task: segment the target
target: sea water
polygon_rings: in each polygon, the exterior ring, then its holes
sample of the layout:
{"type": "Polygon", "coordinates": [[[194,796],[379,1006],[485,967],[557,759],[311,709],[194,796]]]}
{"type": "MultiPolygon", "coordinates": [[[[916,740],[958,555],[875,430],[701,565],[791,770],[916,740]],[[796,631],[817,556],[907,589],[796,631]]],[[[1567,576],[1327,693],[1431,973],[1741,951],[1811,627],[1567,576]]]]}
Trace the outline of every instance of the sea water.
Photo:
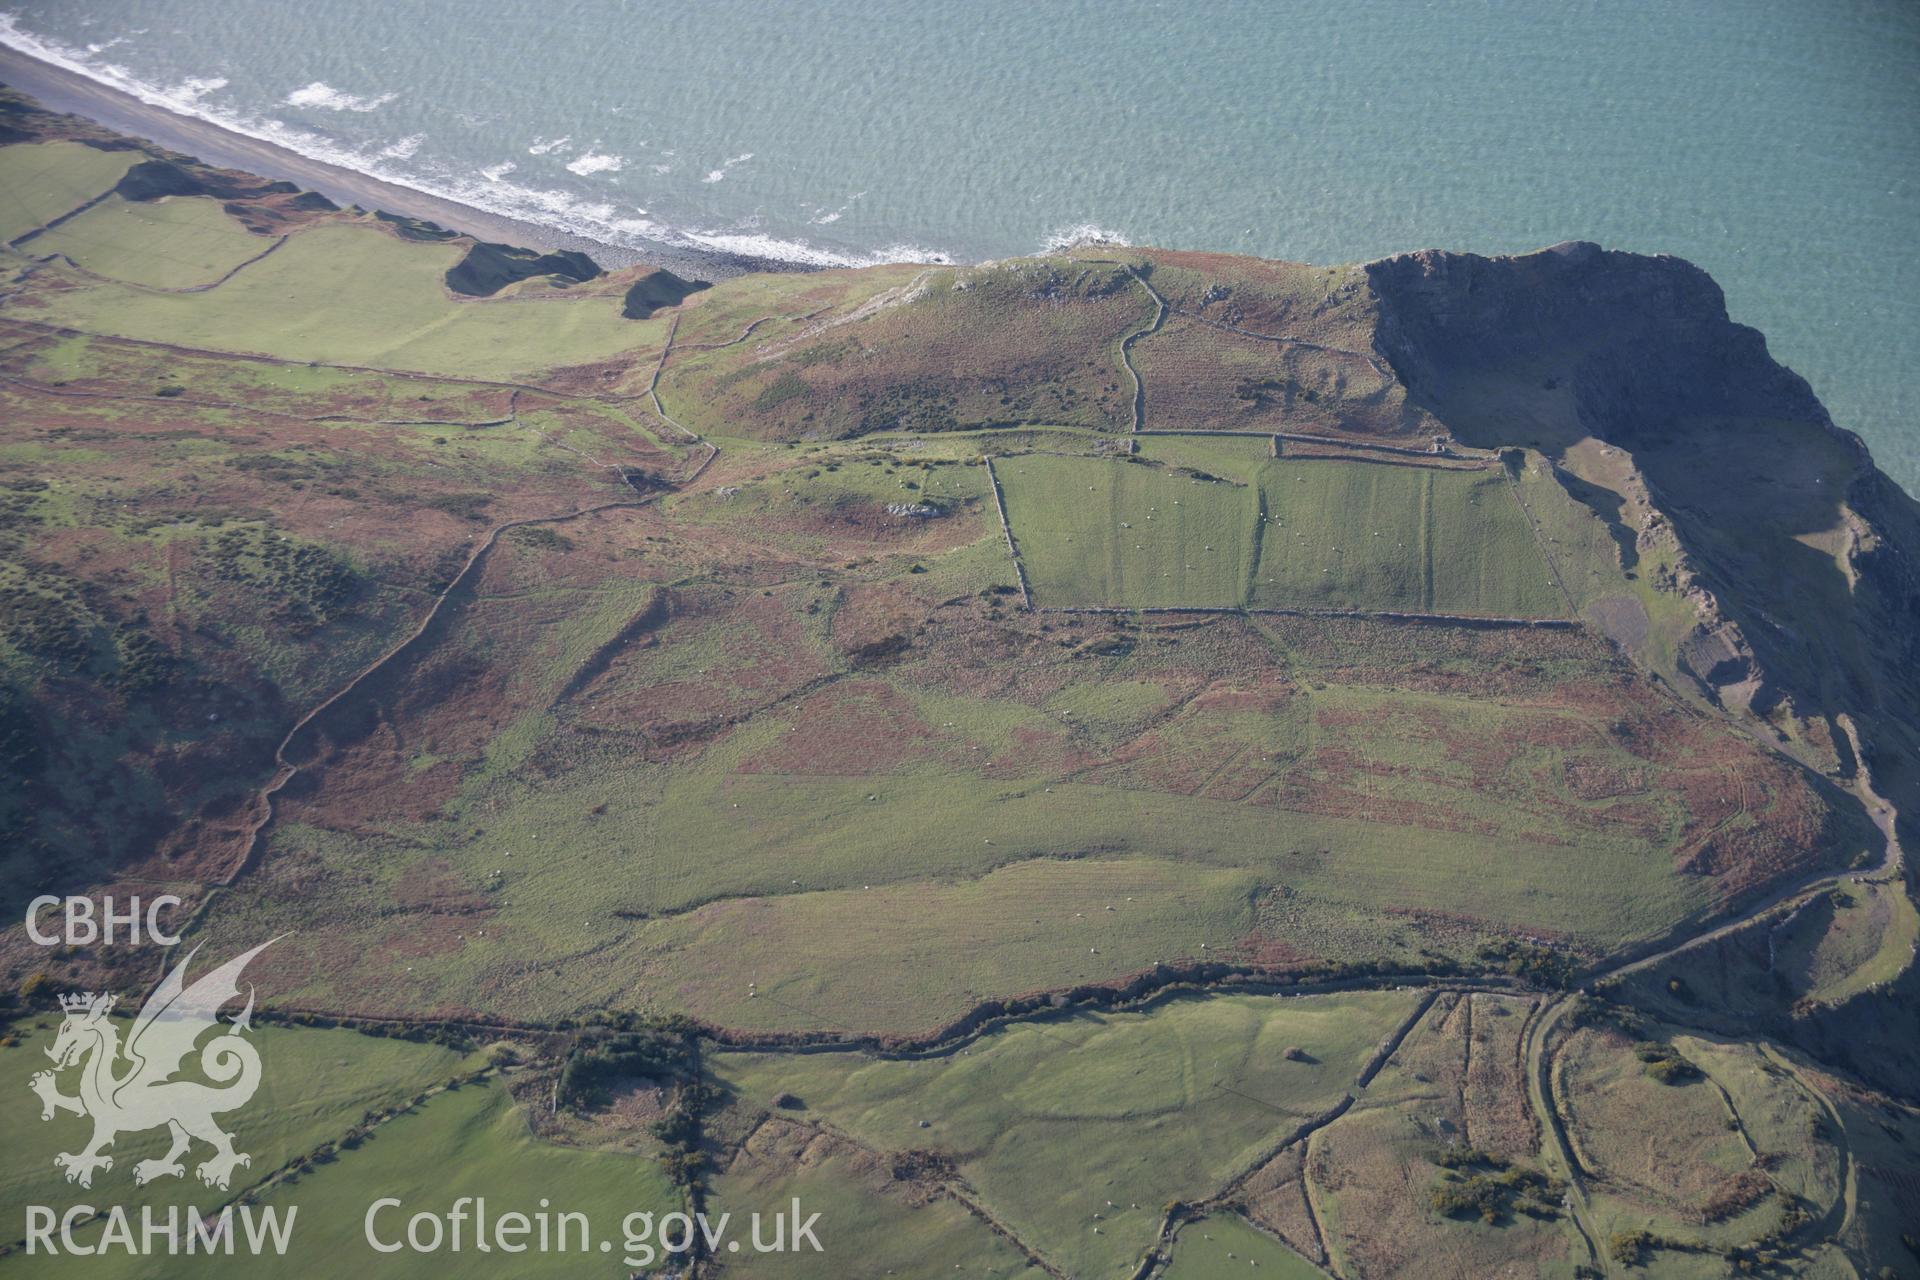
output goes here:
{"type": "Polygon", "coordinates": [[[1920,492],[1920,261],[1913,252],[1920,153],[1920,7],[1905,0],[1704,0],[1160,3],[1143,0],[815,0],[325,0],[0,0],[0,39],[161,103],[378,176],[610,241],[658,239],[823,264],[1009,256],[1088,235],[1333,264],[1426,246],[1514,253],[1572,237],[1692,259],[1720,280],[1735,318],[1766,331],[1775,355],[1808,377],[1840,423],[1865,435],[1883,467],[1920,492]]]}

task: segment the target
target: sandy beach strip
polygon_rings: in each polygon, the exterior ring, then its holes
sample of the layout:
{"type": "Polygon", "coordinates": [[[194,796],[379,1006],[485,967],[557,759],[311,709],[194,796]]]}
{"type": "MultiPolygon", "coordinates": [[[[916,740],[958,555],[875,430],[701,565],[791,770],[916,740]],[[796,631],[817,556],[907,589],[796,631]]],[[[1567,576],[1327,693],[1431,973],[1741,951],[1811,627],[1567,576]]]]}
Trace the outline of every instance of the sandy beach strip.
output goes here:
{"type": "Polygon", "coordinates": [[[235,169],[271,179],[291,181],[339,203],[429,221],[483,240],[549,250],[580,250],[609,270],[643,263],[667,268],[684,277],[714,280],[757,271],[792,271],[808,269],[797,264],[660,243],[641,249],[609,244],[524,220],[510,218],[298,154],[286,148],[167,110],[6,45],[0,45],[0,83],[27,95],[50,110],[82,116],[115,131],[190,156],[215,167],[235,169]]]}

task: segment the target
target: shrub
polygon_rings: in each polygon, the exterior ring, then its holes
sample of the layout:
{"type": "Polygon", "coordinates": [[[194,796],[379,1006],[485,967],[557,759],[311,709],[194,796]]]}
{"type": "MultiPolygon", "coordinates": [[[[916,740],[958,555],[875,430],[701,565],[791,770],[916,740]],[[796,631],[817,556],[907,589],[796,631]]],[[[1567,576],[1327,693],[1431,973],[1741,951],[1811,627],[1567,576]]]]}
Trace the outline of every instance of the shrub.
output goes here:
{"type": "Polygon", "coordinates": [[[1700,1069],[1667,1042],[1643,1041],[1634,1046],[1635,1055],[1645,1064],[1646,1073],[1658,1082],[1671,1085],[1683,1083],[1701,1076],[1700,1069]]]}
{"type": "Polygon", "coordinates": [[[595,1027],[578,1037],[560,1075],[560,1099],[565,1104],[587,1109],[604,1104],[610,1084],[621,1077],[640,1077],[668,1081],[691,1078],[697,1071],[689,1028],[669,1022],[629,1030],[609,1031],[595,1027]]]}
{"type": "Polygon", "coordinates": [[[1429,1196],[1434,1211],[1451,1218],[1476,1218],[1491,1225],[1515,1213],[1541,1217],[1553,1217],[1566,1188],[1565,1182],[1534,1169],[1513,1166],[1507,1158],[1459,1144],[1443,1149],[1432,1158],[1444,1169],[1429,1196]]]}
{"type": "Polygon", "coordinates": [[[1576,969],[1575,960],[1569,953],[1549,947],[1508,939],[1481,947],[1479,957],[1483,962],[1500,967],[1509,973],[1540,985],[1562,990],[1570,988],[1576,969]]]}
{"type": "Polygon", "coordinates": [[[477,521],[486,519],[484,508],[491,502],[491,496],[484,493],[453,493],[438,495],[426,500],[424,505],[431,508],[459,518],[477,521]]]}
{"type": "Polygon", "coordinates": [[[548,551],[565,552],[574,550],[576,545],[573,540],[546,526],[522,526],[511,531],[510,535],[515,541],[531,548],[548,551]]]}
{"type": "Polygon", "coordinates": [[[1662,1247],[1667,1243],[1663,1238],[1645,1230],[1616,1232],[1609,1238],[1608,1247],[1609,1256],[1623,1265],[1630,1266],[1638,1265],[1649,1251],[1662,1247]]]}

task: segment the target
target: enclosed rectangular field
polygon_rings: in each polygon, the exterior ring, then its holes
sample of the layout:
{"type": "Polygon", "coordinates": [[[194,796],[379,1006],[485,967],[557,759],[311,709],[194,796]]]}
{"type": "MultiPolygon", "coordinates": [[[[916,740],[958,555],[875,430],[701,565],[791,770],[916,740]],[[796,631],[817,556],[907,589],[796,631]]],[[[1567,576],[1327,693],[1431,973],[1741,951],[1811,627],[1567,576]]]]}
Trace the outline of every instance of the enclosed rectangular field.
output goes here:
{"type": "Polygon", "coordinates": [[[1280,458],[1260,469],[1261,546],[1248,596],[1253,607],[1308,607],[1527,618],[1567,617],[1569,610],[1523,511],[1497,470],[1469,471],[1399,464],[1280,458]]]}
{"type": "Polygon", "coordinates": [[[1264,458],[1204,437],[1190,443],[1161,436],[1136,460],[1036,455],[1007,458],[997,464],[1011,529],[1036,604],[1045,607],[1299,608],[1535,619],[1567,617],[1570,612],[1533,530],[1500,472],[1323,458],[1264,458]]]}
{"type": "Polygon", "coordinates": [[[1244,602],[1248,573],[1253,562],[1257,499],[1251,486],[1200,478],[1169,468],[1107,459],[1026,454],[996,463],[1009,520],[1036,604],[1053,606],[1238,607],[1244,602]]]}

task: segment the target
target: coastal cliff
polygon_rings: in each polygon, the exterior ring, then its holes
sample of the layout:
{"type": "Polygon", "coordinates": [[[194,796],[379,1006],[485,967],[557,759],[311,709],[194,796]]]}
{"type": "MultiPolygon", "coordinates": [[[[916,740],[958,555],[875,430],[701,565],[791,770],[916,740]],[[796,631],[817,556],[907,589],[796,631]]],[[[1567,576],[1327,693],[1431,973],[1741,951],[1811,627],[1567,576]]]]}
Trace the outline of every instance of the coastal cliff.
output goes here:
{"type": "MultiPolygon", "coordinates": [[[[1468,445],[1537,447],[1567,491],[1613,527],[1622,571],[1631,576],[1660,561],[1653,585],[1682,608],[1667,643],[1644,627],[1614,636],[1639,662],[1728,711],[1807,764],[1854,785],[1881,814],[1893,853],[1864,883],[1912,887],[1912,871],[1896,852],[1920,800],[1920,506],[1876,466],[1860,438],[1834,424],[1803,378],[1773,361],[1759,332],[1730,321],[1720,289],[1703,270],[1678,259],[1609,252],[1579,242],[1512,259],[1428,251],[1389,258],[1367,267],[1381,310],[1377,343],[1417,402],[1468,445]]],[[[1913,1031],[1920,1025],[1920,983],[1908,956],[1882,981],[1840,1000],[1789,999],[1777,964],[1776,923],[1715,945],[1710,964],[1718,985],[1675,1002],[1702,963],[1662,971],[1634,991],[1642,1002],[1743,1035],[1757,1025],[1898,1091],[1920,1070],[1913,1031]]]]}
{"type": "MultiPolygon", "coordinates": [[[[1920,643],[1913,623],[1920,618],[1920,507],[1875,466],[1862,440],[1834,424],[1804,379],[1773,360],[1760,332],[1730,321],[1721,290],[1705,272],[1681,259],[1609,251],[1574,241],[1524,256],[1495,258],[1427,250],[1370,263],[1367,276],[1381,306],[1377,345],[1417,402],[1469,446],[1537,446],[1565,472],[1571,490],[1608,521],[1638,511],[1635,546],[1665,539],[1679,550],[1672,588],[1695,604],[1698,623],[1679,645],[1675,663],[1708,697],[1751,710],[1764,720],[1816,720],[1851,713],[1874,725],[1867,740],[1899,739],[1900,750],[1883,752],[1875,775],[1911,797],[1910,729],[1920,718],[1920,643]],[[1632,459],[1631,471],[1605,476],[1582,466],[1576,445],[1590,438],[1632,459]]],[[[1843,759],[1849,748],[1828,726],[1834,754],[1843,759]]]]}

